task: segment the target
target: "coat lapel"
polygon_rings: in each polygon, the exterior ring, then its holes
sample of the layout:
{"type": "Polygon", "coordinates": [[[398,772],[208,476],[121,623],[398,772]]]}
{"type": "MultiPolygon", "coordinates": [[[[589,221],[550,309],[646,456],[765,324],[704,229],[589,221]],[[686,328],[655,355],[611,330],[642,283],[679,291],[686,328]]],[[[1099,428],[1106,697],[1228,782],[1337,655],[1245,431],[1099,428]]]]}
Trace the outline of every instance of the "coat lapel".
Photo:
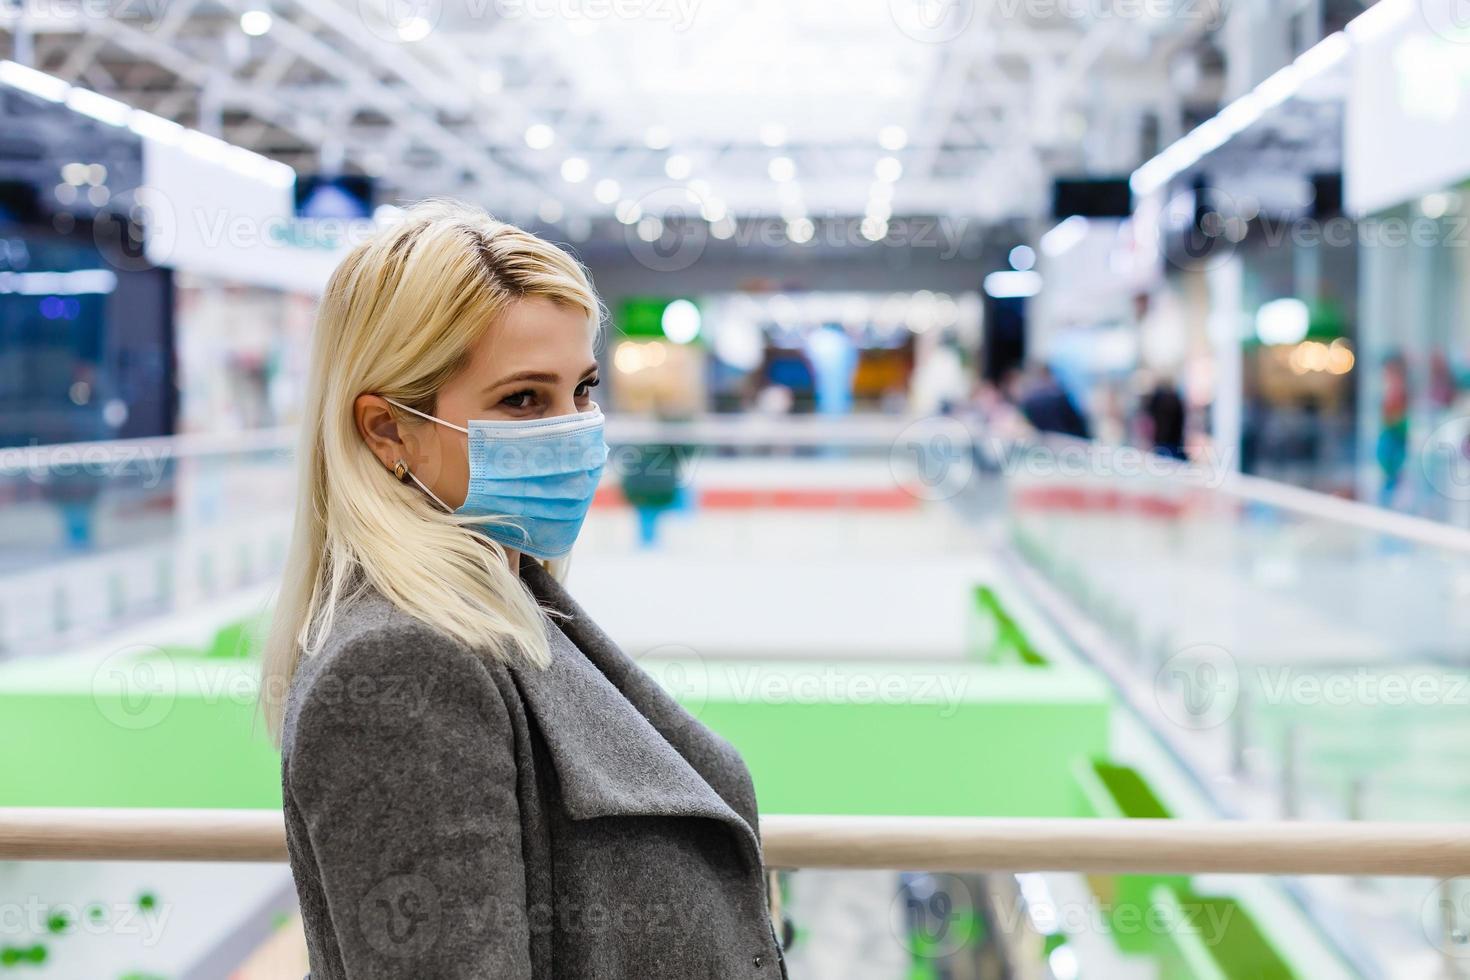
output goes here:
{"type": "Polygon", "coordinates": [[[544,670],[516,663],[509,667],[546,742],[561,788],[562,802],[574,820],[611,816],[681,816],[714,819],[729,826],[754,864],[760,866],[759,842],[754,827],[754,798],[728,800],[715,789],[717,761],[689,741],[690,720],[667,694],[601,632],[538,563],[523,563],[522,575],[540,602],[559,614],[548,627],[552,662],[544,670]],[[731,802],[749,813],[749,819],[736,811],[731,802]]]}

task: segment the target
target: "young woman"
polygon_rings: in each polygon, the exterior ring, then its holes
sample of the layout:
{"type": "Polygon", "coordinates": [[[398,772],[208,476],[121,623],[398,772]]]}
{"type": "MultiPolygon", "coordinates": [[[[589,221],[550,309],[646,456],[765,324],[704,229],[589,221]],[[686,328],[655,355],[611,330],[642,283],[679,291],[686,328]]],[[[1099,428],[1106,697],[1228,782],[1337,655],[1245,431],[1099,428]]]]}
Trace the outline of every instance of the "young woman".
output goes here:
{"type": "Polygon", "coordinates": [[[316,327],[299,462],[300,495],[294,537],[267,651],[264,706],[282,746],[284,803],[290,859],[304,918],[313,980],[462,980],[779,977],[786,973],[769,918],[752,783],[736,750],[683,711],[589,620],[559,584],[559,571],[586,513],[607,453],[594,390],[600,305],[582,268],[561,249],[466,206],[435,202],[409,209],[403,221],[352,252],[331,278],[316,327]]]}

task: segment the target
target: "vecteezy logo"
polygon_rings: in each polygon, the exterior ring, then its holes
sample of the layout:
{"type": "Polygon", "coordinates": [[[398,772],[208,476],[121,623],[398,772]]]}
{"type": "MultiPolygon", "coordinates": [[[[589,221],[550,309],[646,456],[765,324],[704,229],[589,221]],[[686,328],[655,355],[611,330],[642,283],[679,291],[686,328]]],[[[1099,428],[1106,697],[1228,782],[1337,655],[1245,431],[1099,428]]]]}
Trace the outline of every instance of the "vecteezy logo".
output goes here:
{"type": "Polygon", "coordinates": [[[161,26],[167,13],[170,0],[119,0],[99,5],[80,4],[76,5],[48,5],[55,7],[59,12],[63,7],[73,15],[79,10],[83,16],[93,16],[104,15],[126,23],[130,27],[145,32],[153,32],[161,26]]]}
{"type": "Polygon", "coordinates": [[[1195,730],[1212,728],[1224,723],[1233,713],[1239,700],[1240,678],[1234,658],[1224,648],[1210,644],[1198,644],[1178,651],[1166,660],[1157,673],[1155,681],[1155,699],[1160,709],[1169,720],[1183,728],[1195,730]]]}
{"type": "Polygon", "coordinates": [[[630,253],[639,264],[654,272],[677,272],[689,268],[702,256],[710,237],[709,226],[703,216],[703,203],[698,194],[682,184],[658,188],[642,196],[631,207],[629,216],[635,219],[625,224],[625,239],[630,253]]]}
{"type": "Polygon", "coordinates": [[[92,697],[99,713],[117,727],[129,730],[144,730],[162,723],[171,712],[177,693],[177,670],[171,657],[164,650],[149,646],[133,646],[120,649],[109,655],[97,665],[92,677],[92,697]]]}
{"type": "Polygon", "coordinates": [[[359,18],[371,33],[383,40],[395,43],[415,43],[429,36],[438,24],[442,15],[442,0],[358,0],[359,18]]]}
{"type": "MultiPolygon", "coordinates": [[[[703,657],[691,647],[679,644],[663,644],[645,650],[636,657],[636,662],[651,677],[691,716],[697,719],[702,715],[708,699],[708,667],[703,657]]],[[[684,718],[677,718],[676,722],[683,723],[684,718]]]]}
{"type": "Polygon", "coordinates": [[[385,880],[364,895],[359,906],[359,917],[364,937],[373,948],[384,955],[400,958],[417,957],[426,952],[437,940],[442,919],[439,890],[425,875],[396,875],[385,880]]]}
{"type": "Polygon", "coordinates": [[[952,41],[963,33],[972,21],[975,11],[975,0],[889,0],[890,16],[900,31],[909,38],[923,43],[940,44],[952,41]]]}
{"type": "Polygon", "coordinates": [[[1426,479],[1435,490],[1446,498],[1457,501],[1470,501],[1470,417],[1456,417],[1443,422],[1428,435],[1420,451],[1420,462],[1426,479]]]}
{"type": "Polygon", "coordinates": [[[1470,958],[1470,878],[1452,878],[1437,883],[1421,905],[1421,925],[1429,942],[1441,952],[1456,958],[1470,958]]]}
{"type": "Polygon", "coordinates": [[[1177,267],[1185,269],[1211,269],[1221,265],[1233,255],[1237,244],[1246,238],[1248,225],[1235,198],[1217,189],[1207,186],[1175,195],[1164,206],[1161,219],[1166,232],[1165,243],[1166,260],[1177,267]]]}
{"type": "Polygon", "coordinates": [[[1447,41],[1459,44],[1470,44],[1470,0],[1419,0],[1418,6],[1425,21],[1433,33],[1447,41]]]}
{"type": "Polygon", "coordinates": [[[142,271],[172,262],[179,234],[179,217],[169,197],[157,188],[144,185],[132,190],[119,192],[112,200],[108,209],[99,210],[93,218],[93,240],[104,261],[117,271],[142,271]]]}
{"type": "Polygon", "coordinates": [[[945,958],[964,948],[977,939],[979,918],[973,891],[964,879],[950,874],[914,874],[902,876],[899,890],[894,899],[890,918],[902,946],[916,957],[927,959],[945,958]]]}
{"type": "Polygon", "coordinates": [[[915,421],[904,428],[890,448],[890,472],[896,484],[920,499],[931,501],[947,500],[954,497],[968,486],[974,469],[974,458],[969,430],[959,420],[945,416],[930,416],[915,421]]]}

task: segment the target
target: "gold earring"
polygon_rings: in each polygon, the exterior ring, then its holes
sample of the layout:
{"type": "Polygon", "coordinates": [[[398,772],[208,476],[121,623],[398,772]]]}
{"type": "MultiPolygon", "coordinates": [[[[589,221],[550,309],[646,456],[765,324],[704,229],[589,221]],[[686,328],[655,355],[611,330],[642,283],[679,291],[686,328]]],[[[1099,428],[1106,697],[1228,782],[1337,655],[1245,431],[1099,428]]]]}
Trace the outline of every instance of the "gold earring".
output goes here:
{"type": "Polygon", "coordinates": [[[396,478],[401,482],[406,482],[410,471],[405,461],[400,458],[394,463],[393,472],[396,478]]]}

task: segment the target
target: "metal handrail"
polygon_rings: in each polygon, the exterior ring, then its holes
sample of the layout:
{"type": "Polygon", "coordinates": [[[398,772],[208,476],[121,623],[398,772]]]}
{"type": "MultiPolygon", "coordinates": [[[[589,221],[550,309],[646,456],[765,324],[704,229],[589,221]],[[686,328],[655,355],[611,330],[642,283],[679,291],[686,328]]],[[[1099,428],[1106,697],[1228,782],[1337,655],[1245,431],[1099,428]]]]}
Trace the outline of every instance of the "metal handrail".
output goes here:
{"type": "MultiPolygon", "coordinates": [[[[608,418],[607,437],[610,444],[681,443],[729,447],[794,446],[896,447],[911,427],[921,424],[924,418],[795,416],[770,418],[735,415],[709,415],[686,421],[670,421],[615,415],[608,418]]],[[[1439,549],[1470,554],[1470,530],[1229,470],[1202,476],[1193,465],[1154,457],[1150,470],[1165,480],[1321,520],[1329,521],[1439,549]]],[[[0,448],[0,475],[42,474],[56,467],[75,467],[80,462],[130,462],[141,459],[181,459],[256,452],[292,452],[296,429],[284,427],[225,434],[195,434],[137,439],[0,448]]],[[[1109,446],[1047,433],[1031,443],[989,439],[988,451],[1003,458],[1013,451],[1048,450],[1059,452],[1111,453],[1130,448],[1109,446]]],[[[979,445],[986,443],[987,436],[972,430],[969,435],[979,445]]]]}
{"type": "MultiPolygon", "coordinates": [[[[1197,464],[1172,460],[1133,448],[1134,453],[1150,456],[1149,472],[1162,480],[1299,515],[1310,519],[1337,523],[1375,534],[1387,535],[1433,548],[1470,555],[1470,530],[1429,519],[1226,469],[1212,474],[1200,472],[1197,464]]],[[[997,443],[1003,452],[1047,451],[1100,455],[1116,452],[1120,449],[1062,435],[1048,434],[1031,443],[997,443]]]]}
{"type": "MultiPolygon", "coordinates": [[[[1470,873],[1470,823],[1302,822],[814,816],[770,815],[760,820],[764,854],[770,867],[915,870],[919,871],[1070,871],[1087,873],[1230,874],[1456,877],[1470,873]]],[[[189,861],[279,862],[287,859],[282,813],[272,810],[192,810],[0,808],[0,860],[189,861]]]]}
{"type": "MultiPolygon", "coordinates": [[[[710,415],[684,421],[613,415],[607,419],[607,439],[612,444],[663,443],[727,446],[811,446],[890,447],[913,420],[899,417],[847,417],[809,416],[763,417],[743,415],[710,415]]],[[[261,452],[292,453],[296,446],[297,428],[286,426],[225,433],[190,433],[168,436],[22,446],[0,447],[0,474],[41,474],[58,467],[73,468],[80,463],[130,462],[141,459],[173,460],[261,452]]]]}

